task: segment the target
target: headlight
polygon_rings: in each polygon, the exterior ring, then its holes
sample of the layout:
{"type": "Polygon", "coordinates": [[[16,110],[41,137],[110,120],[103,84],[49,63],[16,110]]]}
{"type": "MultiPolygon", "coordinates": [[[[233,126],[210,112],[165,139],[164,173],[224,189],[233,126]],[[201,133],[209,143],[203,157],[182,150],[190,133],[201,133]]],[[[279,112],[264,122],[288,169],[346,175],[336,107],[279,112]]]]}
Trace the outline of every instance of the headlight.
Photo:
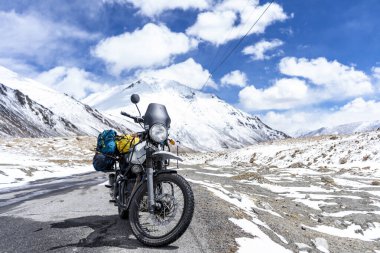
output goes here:
{"type": "Polygon", "coordinates": [[[160,143],[166,140],[168,136],[168,131],[166,127],[160,124],[155,124],[150,128],[149,133],[150,136],[155,142],[160,143]]]}

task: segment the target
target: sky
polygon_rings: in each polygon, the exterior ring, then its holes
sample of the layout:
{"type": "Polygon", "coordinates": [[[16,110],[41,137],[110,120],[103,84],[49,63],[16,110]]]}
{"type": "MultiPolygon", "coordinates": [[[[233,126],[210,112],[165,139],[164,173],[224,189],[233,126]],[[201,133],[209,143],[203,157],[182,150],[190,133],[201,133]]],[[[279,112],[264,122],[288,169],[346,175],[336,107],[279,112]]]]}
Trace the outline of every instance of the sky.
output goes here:
{"type": "Polygon", "coordinates": [[[276,0],[271,5],[267,0],[185,0],[178,1],[158,0],[1,0],[0,5],[0,65],[71,95],[80,100],[92,93],[105,90],[112,86],[123,84],[148,76],[176,80],[190,87],[214,94],[231,104],[247,112],[258,116],[268,125],[292,135],[326,126],[333,126],[350,122],[380,120],[380,35],[378,31],[380,24],[380,4],[378,0],[333,0],[276,0]],[[221,64],[227,53],[236,48],[225,62],[221,64]],[[249,30],[263,12],[262,17],[253,28],[249,30]],[[248,34],[241,43],[237,43],[248,31],[248,34]]]}

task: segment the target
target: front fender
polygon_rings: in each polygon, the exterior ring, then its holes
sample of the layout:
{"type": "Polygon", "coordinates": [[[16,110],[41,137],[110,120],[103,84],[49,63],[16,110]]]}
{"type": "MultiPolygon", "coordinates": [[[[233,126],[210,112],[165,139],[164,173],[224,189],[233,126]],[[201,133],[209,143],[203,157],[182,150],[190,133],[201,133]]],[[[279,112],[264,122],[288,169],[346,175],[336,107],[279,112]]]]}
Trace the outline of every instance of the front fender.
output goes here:
{"type": "Polygon", "coordinates": [[[176,170],[168,169],[165,169],[157,171],[154,173],[154,177],[155,177],[161,174],[177,174],[177,171],[176,170]]]}
{"type": "Polygon", "coordinates": [[[183,160],[182,158],[170,152],[166,151],[157,151],[152,154],[152,158],[156,160],[166,160],[171,159],[178,160],[182,162],[183,160]]]}

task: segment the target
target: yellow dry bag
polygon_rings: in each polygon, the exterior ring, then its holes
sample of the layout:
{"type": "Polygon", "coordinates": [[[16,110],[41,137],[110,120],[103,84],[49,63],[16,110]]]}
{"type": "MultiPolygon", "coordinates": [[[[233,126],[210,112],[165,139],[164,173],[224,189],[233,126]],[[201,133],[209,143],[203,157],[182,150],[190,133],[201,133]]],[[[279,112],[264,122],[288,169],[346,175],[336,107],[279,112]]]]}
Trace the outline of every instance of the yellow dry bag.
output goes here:
{"type": "Polygon", "coordinates": [[[126,134],[128,135],[117,136],[115,139],[117,149],[121,154],[126,153],[135,145],[140,142],[139,138],[130,134],[126,134]]]}

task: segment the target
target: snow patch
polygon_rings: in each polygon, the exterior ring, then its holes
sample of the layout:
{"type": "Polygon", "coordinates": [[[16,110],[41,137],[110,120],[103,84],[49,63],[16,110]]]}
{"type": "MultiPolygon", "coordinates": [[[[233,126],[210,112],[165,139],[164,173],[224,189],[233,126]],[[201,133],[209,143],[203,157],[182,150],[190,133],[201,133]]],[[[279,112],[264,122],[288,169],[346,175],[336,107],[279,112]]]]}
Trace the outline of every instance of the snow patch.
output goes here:
{"type": "Polygon", "coordinates": [[[273,241],[270,237],[260,230],[258,226],[252,222],[245,219],[240,219],[230,218],[229,220],[238,226],[242,228],[245,232],[249,233],[255,237],[253,238],[235,238],[240,247],[238,251],[240,253],[251,253],[252,251],[259,252],[265,252],[288,253],[293,252],[280,245],[273,241]]]}
{"type": "Polygon", "coordinates": [[[314,245],[315,245],[317,249],[324,253],[329,253],[329,247],[327,242],[326,239],[318,237],[313,240],[312,241],[314,245]]]}
{"type": "Polygon", "coordinates": [[[350,238],[357,239],[365,241],[371,241],[378,240],[380,237],[380,223],[374,222],[372,225],[371,223],[369,229],[363,230],[360,225],[352,224],[345,229],[341,229],[329,226],[323,225],[321,225],[316,227],[312,227],[304,226],[306,227],[313,230],[323,233],[328,234],[339,237],[350,238]]]}

